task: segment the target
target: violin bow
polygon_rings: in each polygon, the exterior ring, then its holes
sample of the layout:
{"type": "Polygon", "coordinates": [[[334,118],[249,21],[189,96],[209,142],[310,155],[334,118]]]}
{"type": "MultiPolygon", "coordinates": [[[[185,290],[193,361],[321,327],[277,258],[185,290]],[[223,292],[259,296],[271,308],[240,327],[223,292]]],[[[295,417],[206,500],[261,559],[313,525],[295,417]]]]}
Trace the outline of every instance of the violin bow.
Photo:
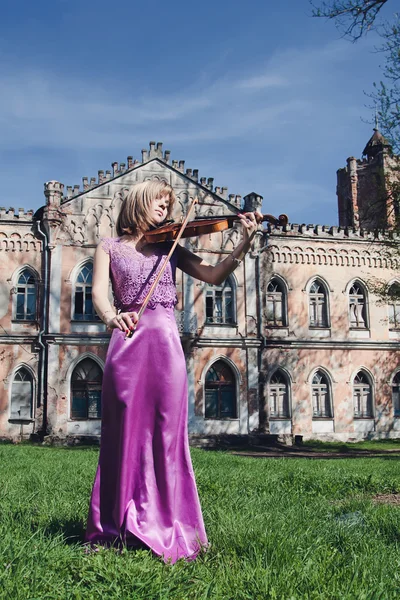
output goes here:
{"type": "MultiPolygon", "coordinates": [[[[155,288],[164,272],[171,257],[178,243],[189,220],[190,215],[194,206],[198,203],[198,199],[199,198],[195,197],[192,202],[189,208],[186,216],[184,220],[177,236],[162,266],[147,295],[146,296],[138,313],[138,320],[140,319],[146,307],[155,288]]],[[[134,330],[132,331],[128,331],[124,339],[132,337],[134,330]]],[[[135,330],[138,321],[133,325],[135,330]]]]}

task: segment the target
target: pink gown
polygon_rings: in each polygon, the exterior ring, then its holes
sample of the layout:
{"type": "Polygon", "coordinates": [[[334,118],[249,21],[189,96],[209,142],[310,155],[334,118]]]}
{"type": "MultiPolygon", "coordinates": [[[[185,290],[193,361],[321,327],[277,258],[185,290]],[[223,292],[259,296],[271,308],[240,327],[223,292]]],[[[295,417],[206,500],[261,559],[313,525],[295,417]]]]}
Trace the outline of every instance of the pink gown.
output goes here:
{"type": "MultiPolygon", "coordinates": [[[[125,340],[125,334],[117,328],[113,330],[107,354],[102,385],[102,423],[99,461],[92,491],[85,542],[115,544],[145,545],[166,562],[173,563],[182,557],[192,561],[208,544],[189,449],[187,427],[188,406],[186,364],[174,315],[176,300],[175,276],[176,258],[175,252],[132,336],[125,340]]],[[[102,246],[110,256],[110,271],[116,309],[138,310],[170,247],[168,243],[157,246],[152,256],[147,257],[117,238],[103,238],[102,246]]]]}

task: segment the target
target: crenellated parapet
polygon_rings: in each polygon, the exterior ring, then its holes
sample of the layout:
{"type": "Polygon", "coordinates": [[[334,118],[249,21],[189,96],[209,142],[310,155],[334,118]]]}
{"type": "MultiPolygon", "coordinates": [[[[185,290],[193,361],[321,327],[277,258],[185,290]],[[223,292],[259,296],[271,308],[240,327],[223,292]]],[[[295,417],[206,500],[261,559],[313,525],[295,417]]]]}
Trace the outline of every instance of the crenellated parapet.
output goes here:
{"type": "Polygon", "coordinates": [[[27,222],[30,223],[33,221],[33,216],[34,212],[31,208],[25,212],[24,208],[15,209],[10,207],[8,210],[4,207],[0,207],[0,221],[9,221],[15,223],[27,222]]]}
{"type": "Polygon", "coordinates": [[[119,163],[115,161],[111,163],[111,170],[99,170],[97,178],[84,176],[82,179],[82,185],[77,184],[66,187],[66,193],[62,198],[62,202],[67,201],[108,182],[149,162],[156,159],[164,163],[180,173],[193,182],[200,185],[216,195],[240,208],[242,200],[241,196],[231,194],[228,196],[228,187],[214,187],[214,178],[199,177],[199,170],[185,167],[185,161],[172,159],[170,150],[163,150],[163,144],[160,142],[150,141],[149,148],[141,151],[141,160],[133,159],[133,156],[128,156],[125,162],[119,163]]]}
{"type": "Polygon", "coordinates": [[[328,239],[336,238],[339,239],[362,240],[369,242],[395,241],[400,240],[400,233],[394,230],[379,231],[360,228],[313,224],[288,224],[283,226],[279,225],[275,225],[268,223],[266,230],[266,234],[275,236],[296,237],[300,236],[302,237],[328,239]]]}

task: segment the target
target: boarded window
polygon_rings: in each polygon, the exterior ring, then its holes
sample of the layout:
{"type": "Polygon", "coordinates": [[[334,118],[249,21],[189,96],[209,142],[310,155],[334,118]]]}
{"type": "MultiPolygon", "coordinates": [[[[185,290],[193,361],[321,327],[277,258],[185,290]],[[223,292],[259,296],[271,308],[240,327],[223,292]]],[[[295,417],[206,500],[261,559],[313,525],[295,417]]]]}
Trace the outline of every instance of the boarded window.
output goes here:
{"type": "Polygon", "coordinates": [[[235,376],[230,367],[224,361],[219,360],[208,370],[205,383],[205,417],[222,419],[227,418],[237,418],[236,401],[236,393],[235,376]]]}
{"type": "Polygon", "coordinates": [[[98,364],[90,358],[86,358],[78,363],[73,372],[71,382],[71,419],[97,419],[101,418],[101,398],[102,376],[102,371],[98,364]]]}
{"type": "Polygon", "coordinates": [[[33,413],[33,381],[32,376],[28,370],[23,367],[16,372],[12,385],[11,398],[11,408],[10,419],[16,419],[27,420],[32,419],[33,413]]]}

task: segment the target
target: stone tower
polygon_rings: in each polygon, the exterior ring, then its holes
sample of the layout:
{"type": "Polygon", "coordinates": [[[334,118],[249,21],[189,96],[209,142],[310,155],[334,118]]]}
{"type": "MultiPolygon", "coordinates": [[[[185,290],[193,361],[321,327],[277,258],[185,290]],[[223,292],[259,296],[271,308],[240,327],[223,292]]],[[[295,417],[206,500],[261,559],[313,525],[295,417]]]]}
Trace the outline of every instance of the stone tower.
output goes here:
{"type": "Polygon", "coordinates": [[[367,229],[389,229],[394,226],[397,211],[396,202],[393,197],[393,182],[400,182],[400,168],[399,159],[392,152],[392,147],[375,125],[374,132],[363,151],[363,160],[352,157],[347,158],[347,166],[337,171],[337,187],[339,222],[340,227],[351,227],[367,229]]]}

